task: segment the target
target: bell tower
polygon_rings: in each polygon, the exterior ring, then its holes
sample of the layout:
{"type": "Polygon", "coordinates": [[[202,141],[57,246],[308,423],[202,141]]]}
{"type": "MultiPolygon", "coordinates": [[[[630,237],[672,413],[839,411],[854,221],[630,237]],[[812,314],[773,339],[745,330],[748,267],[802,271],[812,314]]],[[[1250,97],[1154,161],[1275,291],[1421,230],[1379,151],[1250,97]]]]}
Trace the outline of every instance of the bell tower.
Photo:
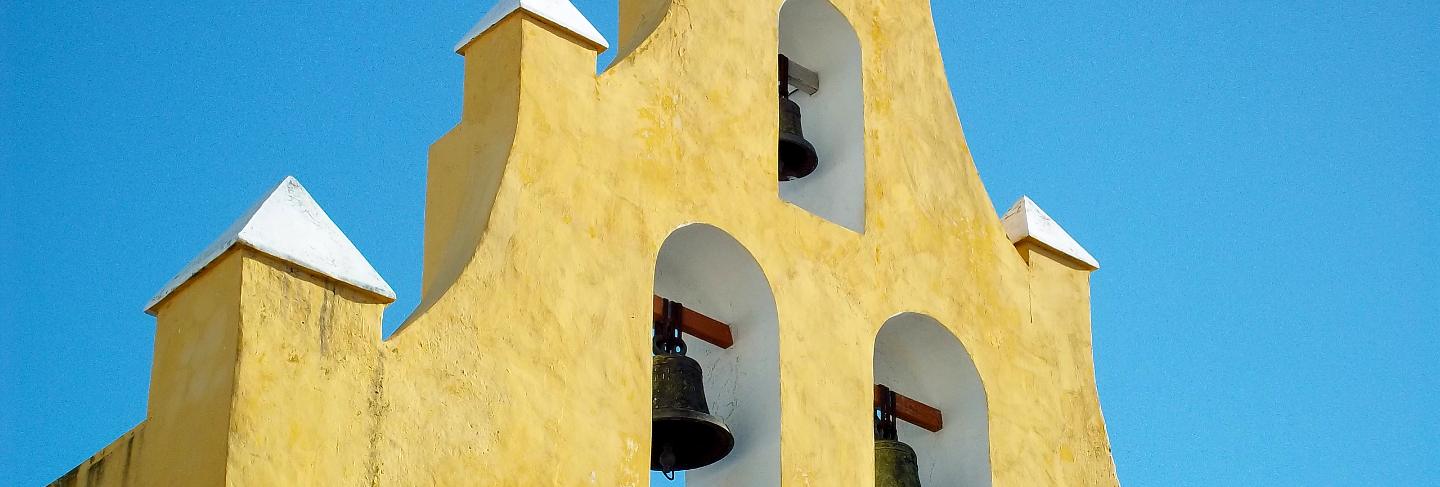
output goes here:
{"type": "Polygon", "coordinates": [[[928,3],[905,0],[620,0],[618,56],[597,74],[596,59],[610,44],[568,0],[499,0],[454,47],[464,73],[460,120],[429,148],[421,303],[390,338],[379,335],[380,312],[395,295],[296,181],[287,180],[164,289],[148,309],[157,315],[156,360],[148,419],[59,482],[239,485],[648,485],[651,469],[684,471],[689,486],[1117,486],[1095,384],[1090,333],[1090,278],[1099,262],[1028,197],[1002,215],[992,205],[973,162],[949,91],[928,3]],[[814,148],[814,171],[787,180],[782,174],[786,136],[798,136],[814,148]]]}

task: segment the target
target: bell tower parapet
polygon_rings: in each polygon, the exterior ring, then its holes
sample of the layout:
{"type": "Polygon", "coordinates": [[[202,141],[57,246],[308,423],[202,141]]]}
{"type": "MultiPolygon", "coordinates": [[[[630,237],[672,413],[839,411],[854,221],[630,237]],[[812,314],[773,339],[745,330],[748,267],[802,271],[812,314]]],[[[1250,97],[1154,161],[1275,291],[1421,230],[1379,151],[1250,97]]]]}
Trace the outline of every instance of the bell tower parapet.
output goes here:
{"type": "Polygon", "coordinates": [[[133,472],[126,474],[140,485],[252,485],[323,484],[345,479],[344,483],[359,484],[364,478],[365,427],[352,422],[371,408],[383,308],[395,298],[394,292],[295,179],[287,177],[190,263],[152,299],[146,310],[157,318],[149,407],[143,430],[138,428],[134,441],[149,444],[130,460],[133,472]],[[339,454],[353,462],[322,461],[320,457],[339,454]],[[312,465],[290,472],[278,465],[312,465]]]}

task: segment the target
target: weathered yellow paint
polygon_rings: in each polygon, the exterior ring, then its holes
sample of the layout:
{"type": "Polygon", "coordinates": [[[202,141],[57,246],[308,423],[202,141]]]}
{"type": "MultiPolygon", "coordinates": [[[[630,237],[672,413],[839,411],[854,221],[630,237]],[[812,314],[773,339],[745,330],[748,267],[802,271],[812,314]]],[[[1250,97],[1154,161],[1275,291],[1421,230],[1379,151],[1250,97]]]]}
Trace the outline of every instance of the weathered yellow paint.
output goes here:
{"type": "Polygon", "coordinates": [[[595,75],[595,51],[527,13],[513,15],[467,46],[462,122],[431,148],[422,304],[394,336],[381,342],[379,299],[245,248],[232,251],[160,307],[150,417],[128,441],[138,485],[568,485],[635,486],[648,484],[650,306],[656,254],[672,229],[702,221],[729,232],[751,252],[771,283],[780,318],[781,479],[786,486],[870,486],[873,451],[869,425],[874,337],[887,318],[906,311],[922,312],[944,324],[969,350],[987,390],[993,485],[1116,485],[1095,388],[1089,330],[1089,273],[1042,249],[1009,244],[972,161],[950,95],[926,1],[832,0],[854,27],[861,46],[866,124],[866,222],[863,234],[846,230],[777,197],[775,71],[779,2],[622,0],[622,59],[595,75]]]}
{"type": "Polygon", "coordinates": [[[245,260],[241,295],[243,324],[240,335],[242,355],[237,362],[236,383],[231,420],[227,480],[232,485],[362,485],[373,473],[369,441],[378,425],[378,383],[380,378],[379,327],[383,305],[378,297],[312,274],[264,254],[254,253],[245,260]]]}
{"type": "Polygon", "coordinates": [[[1098,398],[1092,352],[1089,291],[1089,272],[1084,264],[1030,240],[1023,240],[1016,245],[1029,265],[1031,299],[1033,303],[1029,339],[1033,341],[1030,347],[1054,350],[1045,354],[1052,357],[1057,393],[1047,394],[1043,400],[1057,401],[1050,408],[1058,414],[1038,423],[1052,426],[1044,435],[1054,439],[1053,470],[1056,485],[1118,485],[1098,398]]]}
{"type": "Polygon", "coordinates": [[[374,432],[379,378],[379,323],[384,299],[302,269],[241,245],[227,252],[158,307],[155,357],[148,420],[56,482],[61,485],[320,485],[335,482],[358,484],[371,476],[370,443],[350,441],[352,433],[374,432]]]}
{"type": "Polygon", "coordinates": [[[53,482],[51,486],[66,487],[84,486],[103,487],[121,487],[129,485],[140,485],[135,480],[138,476],[138,465],[132,461],[137,436],[141,436],[146,425],[142,424],[123,435],[114,442],[53,482]]]}
{"type": "Polygon", "coordinates": [[[221,485],[225,478],[232,402],[235,393],[241,319],[242,263],[248,250],[237,248],[216,259],[212,265],[190,280],[157,308],[155,347],[147,421],[137,431],[134,440],[140,447],[131,446],[131,459],[138,459],[136,485],[221,485]]]}

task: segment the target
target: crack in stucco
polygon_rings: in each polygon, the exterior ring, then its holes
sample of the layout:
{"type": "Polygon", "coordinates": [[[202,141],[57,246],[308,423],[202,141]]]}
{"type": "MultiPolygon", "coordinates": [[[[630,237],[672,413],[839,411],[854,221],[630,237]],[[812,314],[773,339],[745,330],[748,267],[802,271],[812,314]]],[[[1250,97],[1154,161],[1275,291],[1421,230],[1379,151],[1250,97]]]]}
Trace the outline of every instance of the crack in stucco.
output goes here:
{"type": "Polygon", "coordinates": [[[382,424],[388,411],[388,406],[384,401],[384,384],[385,358],[383,350],[377,350],[376,364],[375,369],[371,382],[371,396],[368,402],[368,411],[373,420],[368,440],[367,470],[370,476],[368,484],[373,487],[379,485],[382,471],[382,462],[380,458],[379,440],[382,434],[382,424]]]}
{"type": "Polygon", "coordinates": [[[336,290],[335,283],[332,281],[326,284],[322,297],[317,322],[319,334],[319,339],[320,353],[322,357],[328,357],[330,353],[329,343],[332,330],[331,324],[331,320],[333,312],[333,302],[336,295],[336,290]]]}

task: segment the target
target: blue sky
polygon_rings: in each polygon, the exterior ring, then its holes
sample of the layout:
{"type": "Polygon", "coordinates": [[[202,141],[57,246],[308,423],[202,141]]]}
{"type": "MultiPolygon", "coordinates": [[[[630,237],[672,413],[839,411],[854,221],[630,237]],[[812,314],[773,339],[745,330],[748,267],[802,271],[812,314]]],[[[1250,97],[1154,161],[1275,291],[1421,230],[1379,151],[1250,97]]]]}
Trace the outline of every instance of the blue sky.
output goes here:
{"type": "MultiPolygon", "coordinates": [[[[954,97],[980,172],[998,209],[1028,193],[1103,262],[1093,279],[1094,328],[1099,387],[1120,479],[1129,486],[1440,485],[1440,264],[1440,3],[1433,2],[1199,2],[1195,5],[1137,6],[1115,2],[1036,6],[935,0],[934,11],[954,97]]],[[[54,479],[144,418],[154,321],[139,310],[147,298],[267,189],[286,175],[296,175],[401,296],[385,315],[387,334],[413,309],[418,298],[426,149],[458,119],[461,61],[449,48],[488,8],[488,1],[381,2],[320,0],[251,7],[245,2],[0,2],[0,332],[0,480],[34,486],[54,479]]],[[[616,28],[614,0],[576,2],[610,40],[616,28]]]]}

